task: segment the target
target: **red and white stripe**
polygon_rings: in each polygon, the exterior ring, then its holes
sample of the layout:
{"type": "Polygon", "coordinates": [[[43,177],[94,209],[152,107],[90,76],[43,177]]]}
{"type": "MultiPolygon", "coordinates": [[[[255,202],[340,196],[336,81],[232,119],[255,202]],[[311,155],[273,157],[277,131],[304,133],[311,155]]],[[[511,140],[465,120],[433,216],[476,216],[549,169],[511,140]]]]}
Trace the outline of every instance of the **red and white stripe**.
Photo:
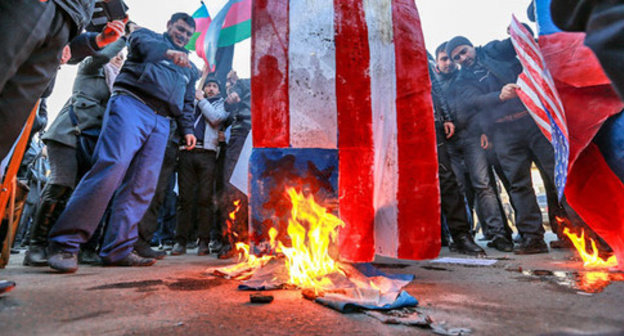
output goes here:
{"type": "Polygon", "coordinates": [[[340,216],[347,224],[340,234],[340,252],[343,259],[353,261],[371,261],[376,253],[387,256],[409,259],[434,258],[439,252],[440,231],[439,193],[434,125],[425,47],[415,3],[410,0],[327,0],[305,1],[274,0],[253,2],[252,76],[253,140],[255,148],[316,148],[337,149],[339,156],[339,186],[340,216]]]}
{"type": "Polygon", "coordinates": [[[522,88],[518,94],[537,124],[549,141],[552,141],[552,131],[549,119],[544,108],[548,109],[552,114],[554,120],[566,138],[568,138],[568,130],[563,105],[557,93],[554,82],[548,70],[544,59],[541,53],[538,45],[530,33],[514,16],[510,28],[510,32],[515,49],[523,66],[524,70],[519,76],[517,84],[522,88]]]}

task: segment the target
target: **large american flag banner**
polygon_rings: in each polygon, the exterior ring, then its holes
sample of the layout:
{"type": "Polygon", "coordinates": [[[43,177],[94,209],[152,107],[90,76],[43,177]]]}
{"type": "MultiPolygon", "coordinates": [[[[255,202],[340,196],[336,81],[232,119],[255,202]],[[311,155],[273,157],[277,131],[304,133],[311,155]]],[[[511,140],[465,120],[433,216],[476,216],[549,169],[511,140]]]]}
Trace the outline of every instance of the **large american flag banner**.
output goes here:
{"type": "Polygon", "coordinates": [[[339,216],[347,225],[340,231],[339,246],[341,258],[352,261],[371,261],[376,254],[408,259],[436,258],[440,248],[440,205],[434,125],[425,47],[418,14],[413,0],[387,0],[371,1],[349,0],[272,0],[253,2],[252,39],[252,122],[254,148],[299,148],[337,151],[339,216]]]}
{"type": "Polygon", "coordinates": [[[519,76],[517,83],[521,88],[518,92],[519,97],[540,129],[553,146],[555,159],[555,167],[554,178],[560,200],[563,195],[567,178],[570,149],[568,128],[564,108],[556,89],[554,81],[547,67],[538,45],[530,32],[513,16],[510,28],[511,39],[524,70],[519,76]]]}

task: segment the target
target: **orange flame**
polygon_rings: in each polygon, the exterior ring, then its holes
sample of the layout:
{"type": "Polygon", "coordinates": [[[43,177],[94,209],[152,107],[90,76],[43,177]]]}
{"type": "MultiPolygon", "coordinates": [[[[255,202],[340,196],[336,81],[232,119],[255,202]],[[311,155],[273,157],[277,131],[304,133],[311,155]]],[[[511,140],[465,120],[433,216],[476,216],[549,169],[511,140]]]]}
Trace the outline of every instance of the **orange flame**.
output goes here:
{"type": "Polygon", "coordinates": [[[345,225],[343,221],[329,212],[315,201],[312,196],[305,197],[302,193],[297,192],[294,188],[289,188],[287,191],[292,203],[291,217],[288,224],[287,232],[291,240],[292,247],[286,247],[282,242],[278,242],[277,251],[285,255],[290,278],[289,282],[301,288],[312,288],[316,291],[330,288],[334,284],[326,275],[336,272],[342,273],[337,263],[329,254],[329,248],[332,243],[337,241],[337,228],[345,225]]]}
{"type": "MultiPolygon", "coordinates": [[[[304,289],[313,289],[315,294],[332,288],[334,282],[327,276],[333,273],[345,274],[339,267],[338,262],[332,258],[329,251],[332,244],[337,241],[338,227],[345,226],[344,222],[317,203],[311,195],[307,197],[290,187],[287,191],[292,203],[291,217],[288,222],[287,232],[291,242],[289,247],[280,241],[276,241],[279,232],[274,228],[269,229],[271,251],[285,256],[285,265],[289,275],[289,283],[304,289]]],[[[275,256],[267,255],[260,257],[250,254],[250,246],[244,243],[236,243],[236,247],[239,252],[239,262],[234,265],[219,269],[218,272],[238,279],[243,279],[250,276],[256,270],[267,264],[275,256]]],[[[239,208],[236,202],[237,209],[230,214],[231,221],[239,208]]],[[[372,281],[370,285],[365,287],[377,288],[372,281]]]]}
{"type": "Polygon", "coordinates": [[[589,268],[607,268],[616,267],[618,263],[615,255],[610,256],[607,260],[602,259],[599,255],[598,249],[594,240],[590,238],[591,246],[592,253],[587,252],[586,242],[584,236],[584,229],[581,233],[580,237],[572,232],[566,227],[562,232],[567,235],[571,242],[573,243],[577,250],[584,263],[584,267],[589,268]]]}

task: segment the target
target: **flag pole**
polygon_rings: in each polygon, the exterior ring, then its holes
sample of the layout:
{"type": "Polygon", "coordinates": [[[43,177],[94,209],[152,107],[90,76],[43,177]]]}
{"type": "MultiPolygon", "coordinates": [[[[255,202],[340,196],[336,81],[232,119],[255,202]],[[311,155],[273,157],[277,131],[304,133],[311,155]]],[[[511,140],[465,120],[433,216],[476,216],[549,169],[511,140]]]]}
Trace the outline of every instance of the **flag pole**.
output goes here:
{"type": "Polygon", "coordinates": [[[205,62],[202,71],[202,75],[197,88],[201,90],[203,87],[207,77],[208,73],[208,66],[205,62]]]}
{"type": "MultiPolygon", "coordinates": [[[[14,202],[16,185],[16,176],[20,166],[23,156],[25,152],[29,137],[39,105],[39,101],[37,101],[30,114],[23,129],[22,133],[15,147],[3,182],[0,186],[0,226],[2,226],[2,220],[5,216],[7,208],[7,202],[10,200],[14,202]]],[[[13,222],[9,219],[6,223],[8,226],[7,233],[2,250],[0,253],[0,268],[4,268],[8,264],[10,253],[10,249],[16,230],[16,226],[19,220],[13,222]]],[[[14,203],[9,205],[9,213],[11,217],[14,213],[14,203]]]]}

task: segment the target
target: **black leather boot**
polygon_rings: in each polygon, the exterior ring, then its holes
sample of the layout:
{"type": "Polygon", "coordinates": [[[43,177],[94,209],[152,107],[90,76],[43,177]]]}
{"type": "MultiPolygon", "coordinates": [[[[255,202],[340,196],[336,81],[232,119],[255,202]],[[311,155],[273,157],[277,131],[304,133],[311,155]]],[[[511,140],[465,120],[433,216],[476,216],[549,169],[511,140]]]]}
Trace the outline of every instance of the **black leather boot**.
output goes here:
{"type": "Polygon", "coordinates": [[[46,248],[48,240],[48,233],[65,207],[66,203],[70,196],[72,189],[68,187],[54,184],[47,184],[42,192],[41,200],[31,227],[29,248],[26,252],[24,259],[23,264],[27,266],[48,266],[46,248]]]}
{"type": "Polygon", "coordinates": [[[453,239],[453,243],[450,248],[452,251],[463,254],[475,256],[485,256],[486,254],[484,250],[478,245],[474,241],[471,235],[466,233],[466,234],[459,235],[453,239]]]}

